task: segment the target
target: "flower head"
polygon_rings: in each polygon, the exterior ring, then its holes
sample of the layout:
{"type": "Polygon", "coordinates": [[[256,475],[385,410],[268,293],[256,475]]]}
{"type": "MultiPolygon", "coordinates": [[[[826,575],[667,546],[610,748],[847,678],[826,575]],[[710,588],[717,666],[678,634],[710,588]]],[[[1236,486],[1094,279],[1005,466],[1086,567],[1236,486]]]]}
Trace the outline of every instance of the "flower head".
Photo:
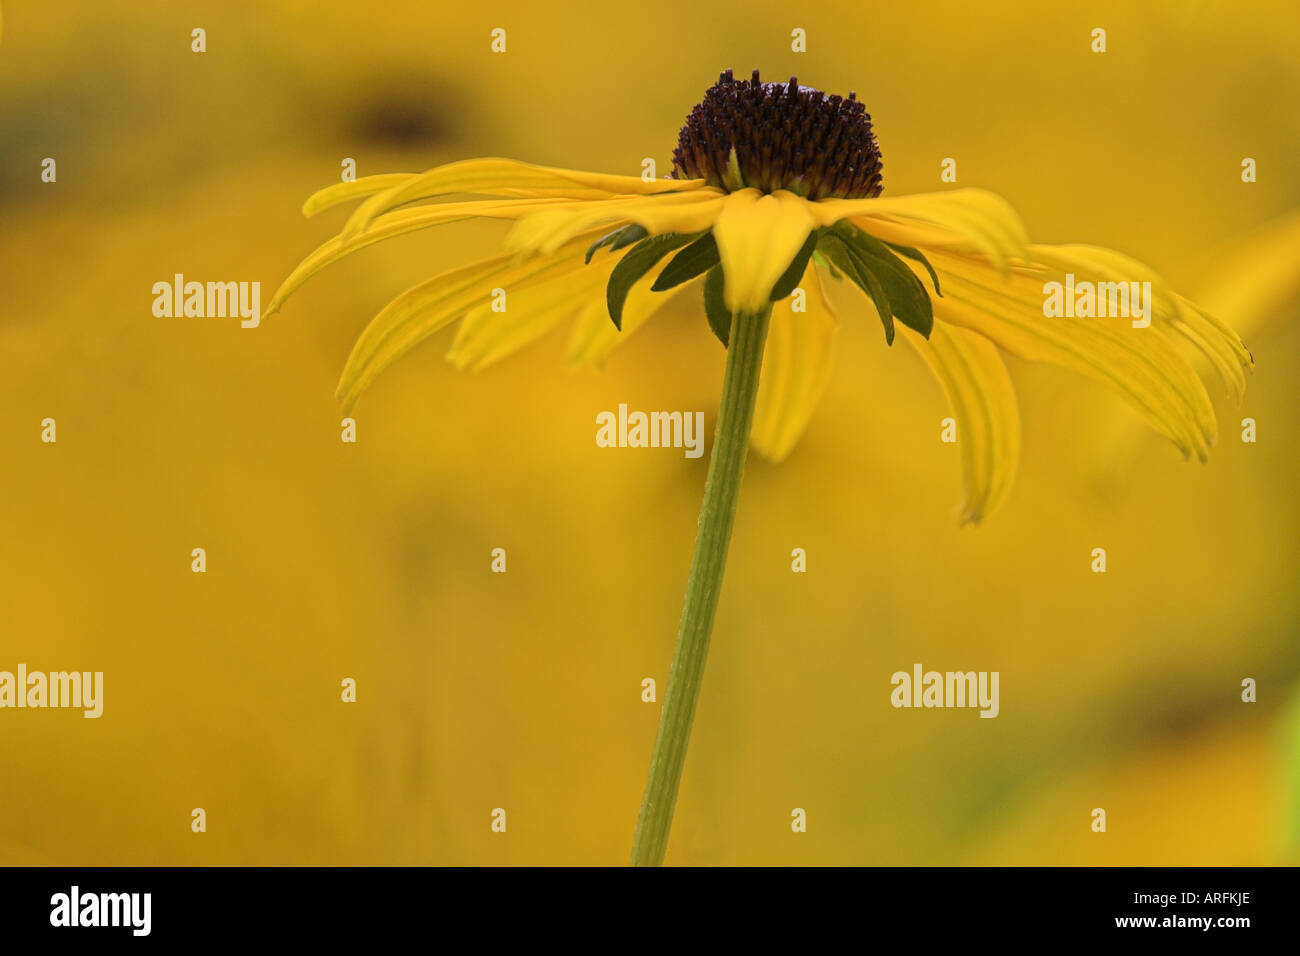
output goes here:
{"type": "Polygon", "coordinates": [[[952,405],[963,455],[966,521],[977,521],[1005,499],[1018,461],[1019,422],[1015,396],[1000,352],[1070,368],[1116,389],[1142,417],[1188,455],[1204,458],[1217,433],[1213,410],[1204,386],[1183,347],[1199,352],[1235,397],[1243,392],[1250,356],[1233,330],[1167,287],[1147,266],[1111,250],[1081,245],[1035,246],[1012,208],[996,194],[973,188],[882,199],[881,158],[869,116],[853,94],[844,100],[797,84],[736,80],[727,71],[688,116],[674,154],[673,178],[654,180],[543,167],[502,159],[469,159],[415,174],[378,175],[328,187],[306,200],[307,216],[349,200],[364,199],[339,234],[309,255],[283,283],[266,310],[269,316],[312,274],[363,246],[423,228],[478,217],[514,220],[501,255],[435,275],[392,300],[363,331],[344,369],[337,395],[348,407],[387,366],[435,331],[460,319],[448,358],[459,367],[484,367],[572,319],[569,356],[574,363],[598,362],[653,314],[671,289],[699,288],[710,327],[725,345],[733,315],[772,309],[751,439],[757,450],[776,460],[788,454],[806,427],[828,381],[838,318],[826,293],[827,281],[858,289],[877,314],[889,344],[900,331],[935,373],[952,405]],[[1068,277],[1075,283],[1150,283],[1149,326],[1135,328],[1127,316],[1052,318],[1044,315],[1044,286],[1068,277]],[[508,289],[509,311],[492,311],[494,288],[508,289]]]}
{"type": "Polygon", "coordinates": [[[826,198],[859,198],[877,196],[881,190],[881,156],[869,116],[852,91],[847,99],[799,85],[795,76],[787,83],[762,83],[756,69],[750,81],[736,81],[728,69],[689,115],[674,151],[674,178],[702,178],[709,185],[731,190],[753,187],[768,194],[782,188],[814,201],[826,198]]]}

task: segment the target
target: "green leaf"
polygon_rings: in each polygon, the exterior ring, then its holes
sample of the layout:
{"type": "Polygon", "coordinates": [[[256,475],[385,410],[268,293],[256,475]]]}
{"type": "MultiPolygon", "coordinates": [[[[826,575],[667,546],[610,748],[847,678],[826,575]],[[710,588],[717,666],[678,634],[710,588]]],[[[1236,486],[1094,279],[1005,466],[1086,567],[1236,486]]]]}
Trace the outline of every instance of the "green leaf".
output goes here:
{"type": "Polygon", "coordinates": [[[708,273],[704,285],[703,294],[706,316],[711,329],[724,346],[728,346],[730,326],[732,317],[724,302],[724,277],[721,265],[713,267],[708,273]]]}
{"type": "Polygon", "coordinates": [[[637,224],[631,224],[613,231],[600,238],[588,248],[585,257],[585,264],[589,264],[595,253],[603,247],[609,246],[611,252],[648,237],[648,231],[643,227],[637,224]]]}
{"type": "Polygon", "coordinates": [[[719,262],[719,252],[714,238],[711,232],[707,232],[688,246],[677,253],[660,274],[652,286],[652,291],[662,291],[673,288],[706,272],[719,262]]]}
{"type": "Polygon", "coordinates": [[[809,260],[818,242],[818,230],[813,230],[808,236],[804,244],[785,271],[775,284],[770,297],[770,301],[778,301],[789,296],[798,285],[803,276],[809,260]]]}
{"type": "Polygon", "coordinates": [[[628,295],[635,284],[667,254],[693,241],[699,234],[685,234],[667,233],[643,239],[628,252],[613,269],[608,280],[606,292],[608,312],[616,328],[621,331],[622,311],[628,295]]]}
{"type": "Polygon", "coordinates": [[[936,293],[942,297],[937,274],[925,256],[916,248],[887,242],[883,243],[894,251],[903,256],[918,262],[924,266],[931,278],[936,293]]]}
{"type": "Polygon", "coordinates": [[[889,297],[879,280],[854,252],[841,233],[831,231],[825,233],[822,245],[829,259],[871,298],[884,328],[887,344],[892,345],[895,335],[893,312],[889,297]]]}

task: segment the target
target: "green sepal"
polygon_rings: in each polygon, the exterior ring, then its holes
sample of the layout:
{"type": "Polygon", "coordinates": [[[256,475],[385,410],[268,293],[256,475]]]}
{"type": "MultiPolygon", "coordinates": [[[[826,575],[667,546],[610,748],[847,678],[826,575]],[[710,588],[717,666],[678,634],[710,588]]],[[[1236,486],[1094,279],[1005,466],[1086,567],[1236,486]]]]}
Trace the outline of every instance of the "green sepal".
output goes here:
{"type": "Polygon", "coordinates": [[[703,294],[706,316],[711,329],[724,346],[728,346],[731,321],[732,317],[724,302],[724,275],[721,266],[717,264],[707,274],[703,289],[703,294]]]}
{"type": "Polygon", "coordinates": [[[602,237],[590,246],[585,255],[585,264],[589,264],[596,251],[608,245],[611,253],[646,238],[649,234],[645,228],[637,224],[630,224],[613,231],[602,237]]]}
{"type": "Polygon", "coordinates": [[[606,288],[607,308],[615,327],[621,331],[622,311],[628,295],[635,284],[667,254],[695,240],[699,234],[685,234],[668,233],[644,238],[620,260],[611,272],[606,288]]]}
{"type": "Polygon", "coordinates": [[[895,252],[924,266],[930,276],[936,294],[942,297],[937,273],[924,255],[916,248],[893,243],[883,243],[895,252]]]}
{"type": "Polygon", "coordinates": [[[842,233],[828,230],[824,235],[821,245],[830,260],[871,298],[884,328],[887,344],[892,345],[895,335],[892,306],[889,297],[882,284],[869,267],[855,253],[842,233]]]}
{"type": "Polygon", "coordinates": [[[816,249],[813,254],[812,261],[817,265],[828,270],[832,278],[837,281],[842,280],[843,276],[840,271],[831,261],[821,249],[816,249]]]}
{"type": "Polygon", "coordinates": [[[666,291],[705,273],[719,262],[720,258],[716,242],[711,232],[707,232],[676,254],[659,275],[652,286],[652,291],[666,291]]]}
{"type": "Polygon", "coordinates": [[[870,268],[884,287],[889,298],[896,319],[928,339],[933,329],[933,307],[927,290],[915,273],[893,252],[879,240],[860,231],[855,238],[858,244],[851,247],[860,260],[870,268]]]}
{"type": "Polygon", "coordinates": [[[810,257],[817,245],[819,230],[814,229],[809,234],[804,244],[785,271],[775,284],[770,295],[770,301],[778,301],[789,296],[798,285],[804,274],[810,257]]]}
{"type": "Polygon", "coordinates": [[[928,338],[933,328],[933,309],[929,294],[916,274],[883,242],[847,223],[840,223],[834,229],[860,265],[874,274],[885,290],[890,301],[894,318],[928,338]]]}

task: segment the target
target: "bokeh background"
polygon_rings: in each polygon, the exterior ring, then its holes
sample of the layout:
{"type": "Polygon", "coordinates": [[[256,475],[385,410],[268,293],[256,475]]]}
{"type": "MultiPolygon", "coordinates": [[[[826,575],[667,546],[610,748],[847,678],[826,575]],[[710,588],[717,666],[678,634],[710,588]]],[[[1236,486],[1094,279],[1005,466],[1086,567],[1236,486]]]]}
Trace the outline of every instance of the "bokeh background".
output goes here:
{"type": "Polygon", "coordinates": [[[913,352],[886,348],[870,307],[845,299],[836,373],[807,436],[785,464],[750,466],[668,860],[672,864],[1282,864],[1300,860],[1300,665],[1296,486],[1300,156],[1300,11],[1294,3],[696,3],[222,2],[5,0],[0,74],[0,668],[104,670],[105,716],[34,710],[0,712],[0,864],[621,864],[627,855],[659,708],[639,699],[647,675],[664,689],[707,458],[595,447],[595,414],[609,408],[704,409],[711,432],[724,357],[694,302],[679,298],[596,373],[565,370],[561,333],[480,374],[455,373],[442,359],[448,333],[427,342],[382,378],[358,408],[359,444],[341,444],[333,388],[355,335],[391,296],[435,271],[488,254],[504,225],[456,225],[368,249],[310,282],[281,314],[252,331],[231,320],[154,318],[151,285],[170,276],[262,282],[264,300],[299,258],[339,227],[343,210],[305,222],[298,206],[354,156],[360,174],[415,170],[478,154],[635,175],[648,155],[666,171],[680,121],[724,67],[860,95],[877,123],[889,194],[939,189],[940,159],[957,158],[959,181],[1007,195],[1038,240],[1106,244],[1145,260],[1240,328],[1258,363],[1241,409],[1219,401],[1220,441],[1208,465],[1188,464],[1106,391],[1058,370],[1010,361],[1025,424],[1021,475],[1007,505],[978,529],[957,527],[958,448],[937,441],[945,400],[913,352]],[[891,709],[889,675],[918,661],[928,668],[1001,671],[1001,715],[891,709]],[[1109,573],[1089,572],[1091,548],[1107,548],[1109,573]],[[491,548],[507,548],[508,573],[489,573],[491,548]],[[1258,420],[1258,444],[1238,440],[1243,416],[1258,420]],[[39,442],[42,418],[58,420],[58,444],[39,442]],[[791,548],[807,549],[808,573],[790,573],[791,548]],[[339,702],[342,678],[358,680],[358,703],[339,702]],[[1108,53],[1089,52],[1092,28],[1107,29],[1108,53]],[[207,548],[208,573],[190,572],[192,548],[207,548]],[[1091,808],[1107,809],[1108,833],[1091,833],[1091,808]],[[1258,703],[1240,702],[1242,678],[1258,680],[1258,703]],[[808,811],[808,833],[791,833],[791,808],[808,811]],[[489,52],[492,28],[507,29],[507,53],[489,52]],[[507,834],[489,831],[494,807],[508,810],[507,834]],[[57,158],[57,184],[39,181],[45,156],[57,158]],[[1258,160],[1258,183],[1240,182],[1245,156],[1258,160]],[[191,808],[207,810],[207,833],[191,833],[191,808]],[[192,28],[207,30],[207,53],[190,52],[192,28]],[[793,28],[807,30],[808,53],[790,51],[793,28]]]}

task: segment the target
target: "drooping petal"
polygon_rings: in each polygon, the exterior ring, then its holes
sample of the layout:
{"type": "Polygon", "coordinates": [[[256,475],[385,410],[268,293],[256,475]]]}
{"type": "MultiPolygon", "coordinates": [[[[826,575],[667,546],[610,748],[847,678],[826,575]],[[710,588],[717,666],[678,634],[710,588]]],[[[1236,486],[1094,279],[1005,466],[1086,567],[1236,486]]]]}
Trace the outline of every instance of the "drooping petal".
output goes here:
{"type": "Polygon", "coordinates": [[[564,200],[535,199],[531,200],[498,200],[452,203],[398,210],[377,219],[368,230],[349,240],[336,236],[321,245],[298,264],[277,290],[264,312],[264,317],[274,314],[288,297],[312,276],[334,262],[366,246],[400,235],[437,225],[466,220],[477,217],[515,219],[544,208],[565,204],[564,200]]]}
{"type": "Polygon", "coordinates": [[[629,326],[630,307],[636,296],[635,287],[625,306],[623,330],[614,329],[604,302],[597,299],[584,305],[574,321],[566,349],[566,361],[571,368],[589,365],[600,365],[612,349],[625,339],[631,330],[629,326]]]}
{"type": "Polygon", "coordinates": [[[576,315],[595,298],[598,302],[604,287],[598,270],[582,267],[551,279],[507,291],[507,309],[494,312],[491,302],[482,303],[470,311],[461,322],[447,357],[457,368],[480,370],[534,341],[565,319],[576,315]]]}
{"type": "Polygon", "coordinates": [[[827,299],[815,265],[809,261],[798,288],[803,292],[804,312],[793,312],[794,296],[773,304],[751,432],[751,443],[756,450],[770,460],[779,461],[787,456],[805,431],[829,381],[838,323],[832,307],[827,299]]]}
{"type": "Polygon", "coordinates": [[[965,499],[961,514],[961,523],[977,523],[1001,505],[1013,482],[1018,465],[1020,446],[1020,422],[1015,391],[997,348],[983,336],[959,327],[936,323],[928,340],[905,326],[901,330],[906,340],[913,345],[939,381],[951,407],[957,426],[957,442],[962,458],[965,499]]]}
{"type": "Polygon", "coordinates": [[[644,227],[652,236],[667,233],[696,233],[710,228],[724,207],[725,197],[719,190],[707,189],[659,196],[631,196],[557,205],[521,219],[506,237],[503,247],[510,251],[550,253],[574,235],[600,224],[634,223],[644,227]]]}
{"type": "Polygon", "coordinates": [[[366,228],[374,217],[405,204],[458,193],[511,197],[542,197],[580,199],[599,199],[622,195],[647,195],[690,191],[704,186],[704,180],[653,179],[647,182],[638,176],[622,176],[546,167],[500,158],[479,158],[454,162],[428,170],[369,199],[358,208],[344,228],[344,236],[351,236],[366,228]]]}
{"type": "MultiPolygon", "coordinates": [[[[1287,214],[1230,241],[1225,247],[1219,248],[1194,278],[1191,290],[1196,306],[1175,292],[1172,298],[1206,318],[1215,330],[1236,343],[1238,333],[1251,336],[1269,320],[1288,316],[1285,306],[1300,294],[1300,209],[1287,214]],[[1215,318],[1214,314],[1231,316],[1232,328],[1215,318]]],[[[1131,421],[1113,433],[1112,446],[1105,455],[1092,459],[1094,487],[1110,490],[1128,483],[1137,472],[1140,453],[1146,448],[1149,435],[1141,421],[1131,421]]]]}
{"type": "Polygon", "coordinates": [[[724,300],[731,313],[754,312],[766,307],[774,285],[790,265],[815,225],[812,208],[817,205],[783,189],[764,196],[751,187],[729,194],[713,228],[725,277],[724,300]]]}
{"type": "MultiPolygon", "coordinates": [[[[616,347],[622,343],[676,295],[685,294],[698,303],[703,276],[664,292],[652,291],[652,275],[648,274],[633,286],[624,304],[621,331],[611,321],[603,294],[582,309],[575,321],[568,344],[566,356],[571,366],[600,365],[616,347]]],[[[603,270],[601,282],[606,282],[614,264],[612,260],[603,270]]]]}
{"type": "Polygon", "coordinates": [[[381,174],[362,178],[349,182],[342,182],[320,189],[307,198],[302,208],[303,215],[309,218],[326,209],[342,203],[383,192],[404,184],[414,178],[414,174],[381,174]]]}
{"type": "Polygon", "coordinates": [[[1215,416],[1202,382],[1164,330],[1155,325],[1133,329],[1130,319],[1045,317],[1044,272],[1025,265],[1003,277],[978,260],[936,249],[924,249],[941,280],[943,296],[934,300],[936,319],[976,331],[1007,351],[1027,360],[1050,362],[1070,368],[1117,389],[1152,426],[1170,438],[1184,453],[1204,460],[1216,436],[1215,416]]]}
{"type": "Polygon", "coordinates": [[[1143,263],[1110,249],[1085,245],[1033,246],[1029,249],[1032,259],[1062,274],[1075,274],[1075,282],[1087,281],[1096,284],[1099,303],[1103,294],[1103,284],[1109,286],[1106,297],[1129,303],[1130,283],[1150,283],[1151,299],[1148,317],[1154,324],[1180,334],[1199,350],[1216,370],[1232,398],[1240,401],[1246,386],[1244,370],[1253,364],[1249,353],[1235,332],[1171,290],[1160,276],[1143,263]]]}
{"type": "Polygon", "coordinates": [[[828,226],[849,217],[863,230],[882,240],[910,246],[925,246],[982,255],[1004,272],[1010,260],[1028,258],[1028,236],[1022,222],[1012,207],[998,195],[984,190],[966,188],[942,192],[890,198],[823,200],[812,205],[819,225],[828,226]]]}
{"type": "Polygon", "coordinates": [[[1300,210],[1293,210],[1237,239],[1217,256],[1212,266],[1197,278],[1193,291],[1196,301],[1218,315],[1232,316],[1232,329],[1249,336],[1256,327],[1271,319],[1284,316],[1284,307],[1300,293],[1300,210]]]}
{"type": "Polygon", "coordinates": [[[408,290],[388,304],[367,326],[353,347],[338,386],[337,397],[348,409],[381,372],[425,338],[491,299],[493,288],[505,289],[508,309],[511,294],[520,295],[532,286],[569,275],[583,268],[582,251],[593,237],[589,235],[579,237],[552,255],[523,261],[509,254],[496,257],[439,275],[408,290]]]}

